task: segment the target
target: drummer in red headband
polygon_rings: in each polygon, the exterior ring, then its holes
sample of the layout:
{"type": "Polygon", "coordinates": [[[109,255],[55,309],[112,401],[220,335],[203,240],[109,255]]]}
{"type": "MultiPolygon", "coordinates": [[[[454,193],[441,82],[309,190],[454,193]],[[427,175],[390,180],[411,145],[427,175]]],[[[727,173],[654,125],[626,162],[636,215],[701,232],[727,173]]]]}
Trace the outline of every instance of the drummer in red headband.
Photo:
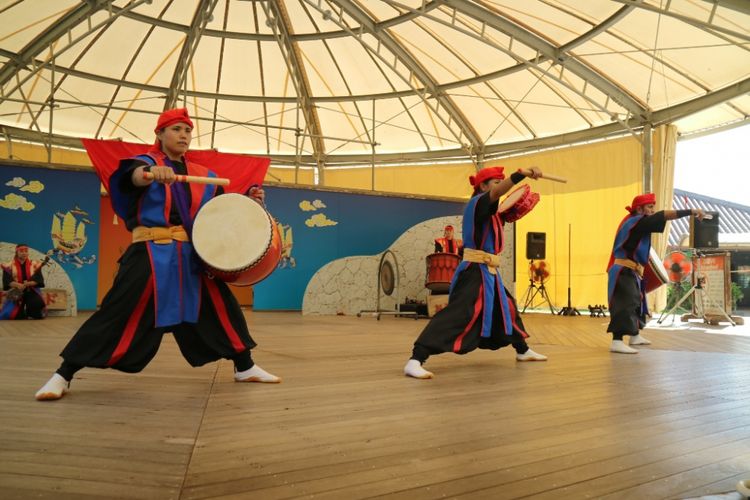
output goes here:
{"type": "MultiPolygon", "coordinates": [[[[63,362],[51,379],[36,393],[36,400],[60,399],[67,391],[74,374],[83,367],[112,368],[126,372],[140,372],[156,354],[164,333],[172,332],[183,356],[194,367],[224,358],[233,360],[235,368],[235,381],[277,383],[281,380],[253,363],[250,351],[256,344],[250,336],[244,316],[236,299],[224,282],[209,278],[202,270],[190,241],[192,222],[200,207],[224,190],[217,185],[175,183],[175,173],[214,178],[215,172],[185,159],[192,137],[193,123],[185,108],[167,110],[159,116],[155,130],[156,142],[147,154],[122,160],[117,170],[109,179],[109,191],[113,208],[133,234],[133,242],[123,254],[112,288],[103,299],[101,306],[80,328],[62,352],[63,362]],[[153,180],[143,178],[146,171],[153,173],[153,180]]],[[[248,194],[262,203],[264,196],[262,189],[254,188],[248,194]]]]}
{"type": "Polygon", "coordinates": [[[15,256],[10,262],[0,265],[2,269],[3,289],[7,292],[0,305],[0,319],[23,319],[27,318],[42,319],[47,316],[47,308],[40,289],[45,286],[42,271],[45,262],[28,259],[29,247],[24,244],[17,244],[15,251],[15,256]]]}
{"type": "Polygon", "coordinates": [[[454,227],[451,225],[446,225],[444,229],[444,234],[442,238],[435,238],[435,252],[439,252],[450,253],[458,255],[462,255],[463,251],[463,240],[454,238],[454,227]]]}
{"type": "Polygon", "coordinates": [[[614,339],[609,350],[614,353],[635,354],[639,352],[631,345],[647,345],[651,342],[638,333],[645,325],[648,311],[642,277],[644,267],[648,265],[651,245],[651,233],[664,232],[666,221],[693,215],[700,220],[706,216],[701,209],[655,211],[656,198],[653,192],[635,196],[630,206],[625,207],[628,213],[621,222],[617,230],[608,267],[608,295],[610,315],[611,319],[607,331],[612,333],[614,339]],[[624,344],[624,335],[630,336],[629,345],[624,344]]]}
{"type": "Polygon", "coordinates": [[[448,305],[434,316],[415,342],[411,356],[404,368],[405,375],[420,379],[432,378],[433,374],[422,366],[431,355],[449,352],[464,354],[479,348],[495,350],[510,345],[515,348],[517,361],[546,361],[546,357],[531,350],[525,340],[528,336],[521,320],[515,300],[505,287],[499,272],[500,259],[499,255],[503,248],[503,214],[498,212],[499,198],[526,177],[537,179],[543,175],[539,168],[521,169],[506,179],[503,167],[487,167],[468,179],[475,191],[464,212],[462,225],[464,248],[463,258],[454,275],[450,288],[448,305]]]}

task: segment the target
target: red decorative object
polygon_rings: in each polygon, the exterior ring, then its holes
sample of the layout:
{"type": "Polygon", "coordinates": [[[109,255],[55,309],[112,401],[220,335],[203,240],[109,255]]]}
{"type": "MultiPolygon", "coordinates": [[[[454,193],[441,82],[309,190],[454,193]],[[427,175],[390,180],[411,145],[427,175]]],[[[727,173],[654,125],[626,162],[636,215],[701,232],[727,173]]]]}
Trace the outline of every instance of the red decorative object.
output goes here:
{"type": "MultiPolygon", "coordinates": [[[[218,152],[214,150],[190,150],[186,156],[189,161],[193,161],[210,169],[220,177],[225,177],[231,179],[231,184],[225,187],[223,191],[244,194],[253,184],[262,185],[270,163],[270,158],[218,152]]],[[[97,174],[106,188],[109,184],[109,178],[117,168],[121,159],[132,157],[148,152],[153,145],[129,143],[123,141],[82,139],[81,141],[89,156],[97,174]]]]}
{"type": "Polygon", "coordinates": [[[668,254],[663,261],[670,282],[675,283],[690,280],[692,272],[692,261],[685,253],[678,251],[673,251],[668,254]]]}
{"type": "Polygon", "coordinates": [[[529,271],[530,277],[534,282],[539,283],[543,283],[547,280],[550,275],[549,269],[545,261],[540,261],[536,262],[532,261],[529,267],[529,271]]]}

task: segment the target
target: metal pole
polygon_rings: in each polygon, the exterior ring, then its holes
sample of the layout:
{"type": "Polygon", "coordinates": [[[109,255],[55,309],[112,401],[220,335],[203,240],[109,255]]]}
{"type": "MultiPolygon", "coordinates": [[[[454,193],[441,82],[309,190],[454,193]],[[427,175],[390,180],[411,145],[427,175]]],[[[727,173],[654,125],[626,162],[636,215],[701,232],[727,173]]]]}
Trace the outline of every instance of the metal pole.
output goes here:
{"type": "MultiPolygon", "coordinates": [[[[49,100],[49,110],[50,114],[49,121],[49,135],[47,147],[47,159],[48,163],[52,163],[52,143],[53,127],[54,101],[55,79],[55,59],[54,54],[51,54],[51,79],[50,77],[51,92],[49,100]]],[[[52,51],[52,48],[49,50],[52,51]]]]}
{"type": "Polygon", "coordinates": [[[643,193],[651,193],[653,189],[653,165],[652,142],[652,128],[651,123],[646,123],[643,128],[642,155],[643,193]]]}
{"type": "Polygon", "coordinates": [[[9,159],[13,159],[12,139],[11,139],[10,135],[6,129],[2,129],[5,136],[7,149],[8,151],[8,157],[9,159]]]}
{"type": "Polygon", "coordinates": [[[297,132],[295,136],[295,166],[294,183],[297,184],[299,183],[298,177],[299,175],[300,151],[300,133],[299,135],[300,127],[300,108],[298,103],[296,114],[296,124],[297,132]]]}
{"type": "Polygon", "coordinates": [[[572,226],[569,222],[569,240],[568,269],[568,282],[567,297],[568,301],[567,306],[562,308],[558,313],[560,315],[567,316],[571,316],[580,315],[580,312],[572,306],[571,285],[571,280],[572,272],[571,274],[572,244],[572,226]]]}

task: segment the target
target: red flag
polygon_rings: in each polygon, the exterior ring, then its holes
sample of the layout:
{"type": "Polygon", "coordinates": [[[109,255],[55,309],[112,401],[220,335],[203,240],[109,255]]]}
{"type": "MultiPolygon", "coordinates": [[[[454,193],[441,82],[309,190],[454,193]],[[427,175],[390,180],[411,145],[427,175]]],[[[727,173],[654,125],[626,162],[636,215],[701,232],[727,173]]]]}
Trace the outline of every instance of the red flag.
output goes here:
{"type": "MultiPolygon", "coordinates": [[[[253,185],[262,185],[270,162],[269,158],[218,152],[214,150],[189,150],[186,155],[187,160],[204,166],[215,172],[218,176],[230,179],[230,184],[224,187],[225,192],[245,193],[253,185]]],[[[82,142],[103,185],[108,189],[110,177],[118,167],[120,160],[147,153],[154,146],[147,144],[139,144],[113,140],[103,140],[81,139],[82,142]]]]}

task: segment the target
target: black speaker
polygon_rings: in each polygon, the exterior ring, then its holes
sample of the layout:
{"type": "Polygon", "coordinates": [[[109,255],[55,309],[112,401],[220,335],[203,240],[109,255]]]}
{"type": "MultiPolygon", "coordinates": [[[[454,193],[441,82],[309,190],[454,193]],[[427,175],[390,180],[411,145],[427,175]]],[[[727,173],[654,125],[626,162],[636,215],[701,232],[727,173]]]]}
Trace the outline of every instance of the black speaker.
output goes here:
{"type": "Polygon", "coordinates": [[[530,260],[538,260],[545,259],[546,241],[546,233],[542,232],[528,232],[526,240],[526,258],[530,260]]]}
{"type": "Polygon", "coordinates": [[[719,230],[719,212],[706,212],[712,214],[712,219],[699,220],[691,216],[690,239],[690,246],[693,248],[718,248],[719,244],[718,238],[719,230]]]}

